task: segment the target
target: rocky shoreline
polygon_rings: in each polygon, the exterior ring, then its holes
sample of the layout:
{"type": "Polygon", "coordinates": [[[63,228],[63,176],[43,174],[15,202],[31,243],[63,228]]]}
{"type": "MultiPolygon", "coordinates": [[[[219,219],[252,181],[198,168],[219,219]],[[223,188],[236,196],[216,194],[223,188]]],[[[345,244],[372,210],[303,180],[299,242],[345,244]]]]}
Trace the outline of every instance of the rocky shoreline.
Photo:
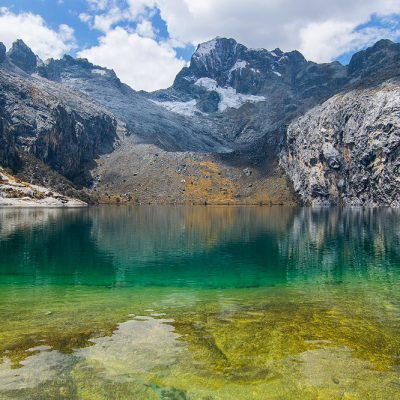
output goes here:
{"type": "Polygon", "coordinates": [[[0,168],[0,207],[35,207],[58,208],[69,208],[86,207],[88,204],[80,200],[61,195],[61,194],[50,190],[46,188],[21,181],[0,168]]]}

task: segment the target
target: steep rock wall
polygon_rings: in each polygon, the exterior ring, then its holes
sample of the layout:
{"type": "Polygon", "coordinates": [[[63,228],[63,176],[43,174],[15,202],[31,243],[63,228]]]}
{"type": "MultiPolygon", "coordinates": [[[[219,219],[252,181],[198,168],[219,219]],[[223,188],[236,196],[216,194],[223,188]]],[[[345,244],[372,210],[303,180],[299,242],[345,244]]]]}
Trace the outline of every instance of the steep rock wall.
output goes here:
{"type": "Polygon", "coordinates": [[[316,107],[292,123],[287,130],[286,146],[281,155],[281,164],[293,182],[295,190],[299,193],[305,203],[309,205],[389,206],[400,207],[400,80],[392,80],[373,88],[354,90],[334,96],[320,106],[316,107]]]}

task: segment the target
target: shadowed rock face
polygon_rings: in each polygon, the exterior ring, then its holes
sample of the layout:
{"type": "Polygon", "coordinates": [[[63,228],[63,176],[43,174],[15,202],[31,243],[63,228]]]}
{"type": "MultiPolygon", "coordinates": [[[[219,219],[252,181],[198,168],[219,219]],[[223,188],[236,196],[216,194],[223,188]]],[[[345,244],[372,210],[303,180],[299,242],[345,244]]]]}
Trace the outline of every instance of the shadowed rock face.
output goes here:
{"type": "Polygon", "coordinates": [[[18,165],[19,158],[18,157],[14,138],[9,129],[8,123],[4,117],[0,113],[0,164],[5,167],[16,168],[18,165]]]}
{"type": "Polygon", "coordinates": [[[5,60],[6,56],[6,49],[5,45],[1,42],[0,43],[0,63],[1,63],[5,60]]]}
{"type": "Polygon", "coordinates": [[[352,58],[348,67],[348,73],[350,76],[352,81],[367,86],[376,83],[380,83],[392,77],[400,75],[400,44],[387,40],[381,40],[373,46],[363,51],[356,53],[352,58]]]}
{"type": "Polygon", "coordinates": [[[37,65],[37,57],[29,47],[21,40],[16,40],[18,41],[14,42],[11,48],[7,54],[12,63],[17,66],[24,71],[28,73],[32,73],[36,69],[37,65]]]}
{"type": "Polygon", "coordinates": [[[319,80],[324,82],[327,86],[327,95],[334,89],[342,86],[346,75],[346,68],[339,63],[323,64],[319,65],[308,61],[297,51],[285,53],[278,49],[271,51],[263,49],[252,49],[244,46],[231,39],[218,38],[209,42],[199,45],[192,59],[189,67],[183,69],[178,75],[173,86],[176,90],[188,91],[191,83],[202,77],[207,77],[216,81],[220,87],[233,87],[237,92],[256,95],[262,94],[271,96],[271,90],[281,87],[289,91],[295,88],[301,92],[300,97],[307,97],[318,93],[309,90],[315,87],[319,80]]]}
{"type": "MultiPolygon", "coordinates": [[[[10,164],[14,154],[11,150],[16,146],[22,151],[29,152],[58,172],[70,179],[80,183],[84,183],[87,166],[100,154],[112,151],[116,138],[117,122],[111,114],[89,99],[75,93],[60,85],[50,81],[27,76],[14,67],[8,54],[8,60],[0,70],[0,115],[2,119],[2,139],[10,144],[7,151],[3,151],[3,157],[4,163],[10,164]]],[[[20,43],[12,48],[24,47],[20,43]]]]}

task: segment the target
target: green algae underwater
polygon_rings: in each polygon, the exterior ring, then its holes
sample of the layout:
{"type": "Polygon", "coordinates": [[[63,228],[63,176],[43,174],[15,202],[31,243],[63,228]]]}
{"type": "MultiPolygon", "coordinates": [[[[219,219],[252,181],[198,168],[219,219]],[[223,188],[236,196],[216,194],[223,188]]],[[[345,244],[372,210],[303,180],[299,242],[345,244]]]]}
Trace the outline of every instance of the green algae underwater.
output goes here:
{"type": "Polygon", "coordinates": [[[103,207],[80,210],[0,209],[0,399],[82,399],[86,400],[109,399],[217,400],[224,399],[400,399],[400,210],[318,209],[269,207],[103,207]]]}

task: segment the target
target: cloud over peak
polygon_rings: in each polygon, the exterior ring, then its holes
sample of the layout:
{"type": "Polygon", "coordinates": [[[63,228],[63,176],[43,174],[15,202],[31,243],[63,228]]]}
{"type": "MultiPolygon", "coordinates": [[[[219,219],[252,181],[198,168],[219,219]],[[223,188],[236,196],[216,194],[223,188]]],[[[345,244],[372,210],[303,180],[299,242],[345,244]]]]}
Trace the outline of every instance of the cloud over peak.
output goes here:
{"type": "Polygon", "coordinates": [[[171,83],[179,70],[185,65],[185,61],[178,59],[174,50],[166,43],[156,41],[150,37],[144,37],[135,32],[129,32],[121,27],[116,27],[100,38],[100,41],[98,45],[82,51],[78,55],[87,59],[96,64],[114,69],[121,80],[136,89],[141,89],[149,91],[168,87],[171,83]]]}
{"type": "MultiPolygon", "coordinates": [[[[73,51],[95,63],[114,69],[123,81],[138,89],[152,90],[168,86],[172,83],[175,76],[188,60],[194,46],[213,37],[232,37],[247,47],[273,49],[278,47],[285,51],[300,50],[307,59],[318,62],[328,62],[346,54],[343,60],[348,59],[348,54],[364,48],[383,38],[400,40],[400,0],[333,0],[329,2],[318,0],[79,0],[75,2],[42,0],[43,7],[48,6],[51,12],[40,15],[29,11],[29,6],[16,12],[17,6],[10,9],[0,7],[0,39],[9,47],[15,39],[22,38],[41,58],[60,57],[65,53],[73,51]],[[60,7],[63,11],[58,13],[58,21],[55,25],[53,7],[60,7]]],[[[30,0],[19,0],[25,4],[30,4],[30,0]]]]}
{"type": "Polygon", "coordinates": [[[0,39],[9,49],[16,38],[21,39],[38,55],[43,59],[52,58],[59,58],[67,52],[76,47],[76,45],[73,28],[65,24],[61,24],[58,28],[58,30],[54,30],[49,27],[41,16],[28,12],[16,14],[12,12],[7,8],[0,8],[0,39]]]}

